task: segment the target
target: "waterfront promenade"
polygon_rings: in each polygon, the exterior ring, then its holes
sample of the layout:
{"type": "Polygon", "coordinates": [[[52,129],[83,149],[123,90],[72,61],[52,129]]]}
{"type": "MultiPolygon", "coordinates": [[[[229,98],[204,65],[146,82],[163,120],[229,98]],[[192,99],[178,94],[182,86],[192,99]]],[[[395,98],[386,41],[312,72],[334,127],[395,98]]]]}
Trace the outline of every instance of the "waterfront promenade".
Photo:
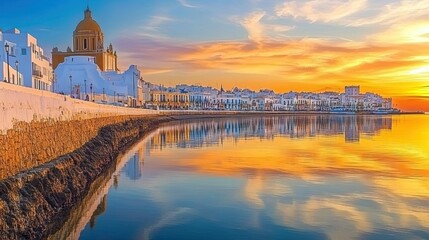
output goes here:
{"type": "Polygon", "coordinates": [[[0,100],[2,115],[0,141],[4,144],[0,145],[0,183],[3,194],[0,200],[0,205],[5,206],[0,212],[0,233],[11,238],[39,238],[50,234],[60,227],[60,223],[64,222],[75,204],[83,199],[94,181],[115,163],[118,155],[151,130],[163,123],[182,119],[209,118],[287,114],[295,115],[297,114],[314,115],[314,113],[323,114],[328,112],[308,112],[242,111],[179,111],[138,109],[99,104],[71,98],[67,96],[8,84],[0,82],[0,100]],[[41,205],[44,209],[40,215],[37,210],[41,205]],[[18,210],[25,204],[25,209],[18,210]],[[14,228],[21,225],[20,229],[14,228]]]}
{"type": "Polygon", "coordinates": [[[120,123],[135,118],[146,118],[150,116],[181,116],[181,118],[188,118],[203,117],[214,117],[236,115],[300,114],[328,114],[330,111],[260,111],[202,110],[151,110],[147,109],[122,107],[91,102],[72,98],[68,96],[6,83],[0,81],[0,139],[3,144],[0,145],[0,154],[1,158],[0,167],[0,179],[13,175],[21,171],[32,168],[75,150],[97,135],[100,128],[107,125],[120,123]]]}

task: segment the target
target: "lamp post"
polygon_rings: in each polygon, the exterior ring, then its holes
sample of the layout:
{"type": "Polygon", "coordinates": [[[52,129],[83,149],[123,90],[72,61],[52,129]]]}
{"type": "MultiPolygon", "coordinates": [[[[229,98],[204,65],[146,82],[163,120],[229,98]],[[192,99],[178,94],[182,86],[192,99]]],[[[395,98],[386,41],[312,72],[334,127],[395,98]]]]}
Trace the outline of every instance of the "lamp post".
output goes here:
{"type": "Polygon", "coordinates": [[[135,88],[135,77],[134,79],[135,75],[137,75],[134,71],[133,73],[133,104],[132,102],[133,107],[135,107],[134,104],[134,99],[136,99],[137,98],[135,88]]]}
{"type": "Polygon", "coordinates": [[[87,91],[87,86],[86,81],[87,81],[85,78],[84,82],[85,86],[84,84],[85,97],[86,99],[87,91]]]}
{"type": "Polygon", "coordinates": [[[93,98],[93,85],[91,82],[90,86],[91,100],[91,101],[95,100],[93,98]]]}
{"type": "Polygon", "coordinates": [[[16,69],[17,79],[17,84],[20,85],[20,80],[18,68],[19,68],[19,62],[17,59],[15,62],[16,69]]]}
{"type": "Polygon", "coordinates": [[[5,49],[7,56],[8,72],[8,77],[7,82],[11,83],[10,82],[10,72],[9,57],[9,53],[10,47],[8,43],[5,44],[5,49]]]}
{"type": "Polygon", "coordinates": [[[116,102],[116,91],[114,91],[114,102],[116,102]]]}
{"type": "Polygon", "coordinates": [[[70,95],[72,98],[72,76],[71,75],[69,76],[70,82],[70,95]]]}
{"type": "Polygon", "coordinates": [[[103,103],[105,100],[105,88],[103,88],[103,103]]]}

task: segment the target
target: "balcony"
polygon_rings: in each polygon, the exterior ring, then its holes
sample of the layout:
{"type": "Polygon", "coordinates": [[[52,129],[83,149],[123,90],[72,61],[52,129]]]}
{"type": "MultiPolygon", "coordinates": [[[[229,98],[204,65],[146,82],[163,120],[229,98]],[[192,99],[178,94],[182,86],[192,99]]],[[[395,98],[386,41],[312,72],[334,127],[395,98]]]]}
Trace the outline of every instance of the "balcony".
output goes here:
{"type": "Polygon", "coordinates": [[[42,70],[33,70],[32,73],[32,75],[37,77],[42,78],[43,76],[42,72],[40,71],[42,70]]]}

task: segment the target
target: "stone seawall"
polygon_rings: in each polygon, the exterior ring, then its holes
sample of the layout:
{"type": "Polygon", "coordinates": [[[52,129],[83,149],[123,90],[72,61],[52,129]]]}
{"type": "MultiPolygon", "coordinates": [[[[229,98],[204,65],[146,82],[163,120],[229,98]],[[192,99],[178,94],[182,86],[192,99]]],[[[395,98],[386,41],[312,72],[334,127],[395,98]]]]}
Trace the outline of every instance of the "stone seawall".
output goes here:
{"type": "Polygon", "coordinates": [[[0,136],[0,160],[0,179],[15,175],[20,171],[26,170],[50,161],[62,155],[69,153],[78,148],[96,136],[101,127],[112,124],[119,123],[135,118],[130,116],[116,116],[110,117],[77,120],[59,121],[44,121],[38,122],[34,121],[29,123],[23,122],[16,123],[13,129],[8,130],[6,134],[0,136]]]}
{"type": "Polygon", "coordinates": [[[107,125],[122,122],[134,117],[155,115],[159,112],[145,109],[127,108],[100,104],[71,98],[68,96],[6,83],[0,81],[0,179],[12,176],[21,171],[40,165],[60,156],[68,153],[78,148],[95,136],[100,128],[107,125]]]}
{"type": "Polygon", "coordinates": [[[161,117],[137,118],[107,126],[101,128],[95,137],[74,151],[55,160],[9,178],[0,181],[0,237],[7,239],[39,239],[44,238],[58,229],[67,218],[73,206],[84,198],[94,180],[109,168],[115,161],[120,152],[142,137],[147,131],[164,122],[170,121],[174,118],[166,116],[161,117]]]}

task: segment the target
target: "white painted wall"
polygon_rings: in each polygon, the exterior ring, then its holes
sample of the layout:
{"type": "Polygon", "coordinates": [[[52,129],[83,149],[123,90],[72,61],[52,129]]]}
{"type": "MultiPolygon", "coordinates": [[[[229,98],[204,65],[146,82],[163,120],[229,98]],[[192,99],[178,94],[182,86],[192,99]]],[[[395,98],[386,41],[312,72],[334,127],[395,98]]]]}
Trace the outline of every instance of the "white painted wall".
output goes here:
{"type": "Polygon", "coordinates": [[[115,106],[98,104],[91,102],[70,98],[69,96],[57,94],[51,92],[34,89],[16,85],[0,82],[0,132],[3,132],[13,127],[13,121],[22,121],[29,122],[33,120],[59,120],[88,119],[98,117],[102,117],[122,115],[149,115],[158,114],[159,111],[144,109],[119,107],[115,106]]]}
{"type": "Polygon", "coordinates": [[[0,44],[3,48],[0,48],[0,54],[2,57],[3,61],[6,61],[6,57],[4,49],[5,41],[11,46],[10,49],[9,61],[11,68],[11,70],[16,72],[15,63],[17,60],[19,64],[19,71],[22,75],[23,85],[29,87],[47,90],[51,90],[52,78],[52,69],[50,65],[50,61],[44,54],[43,49],[39,46],[36,38],[28,33],[22,33],[17,29],[11,29],[2,33],[2,39],[0,39],[0,44]],[[40,76],[37,76],[32,72],[38,72],[40,76]]]}

